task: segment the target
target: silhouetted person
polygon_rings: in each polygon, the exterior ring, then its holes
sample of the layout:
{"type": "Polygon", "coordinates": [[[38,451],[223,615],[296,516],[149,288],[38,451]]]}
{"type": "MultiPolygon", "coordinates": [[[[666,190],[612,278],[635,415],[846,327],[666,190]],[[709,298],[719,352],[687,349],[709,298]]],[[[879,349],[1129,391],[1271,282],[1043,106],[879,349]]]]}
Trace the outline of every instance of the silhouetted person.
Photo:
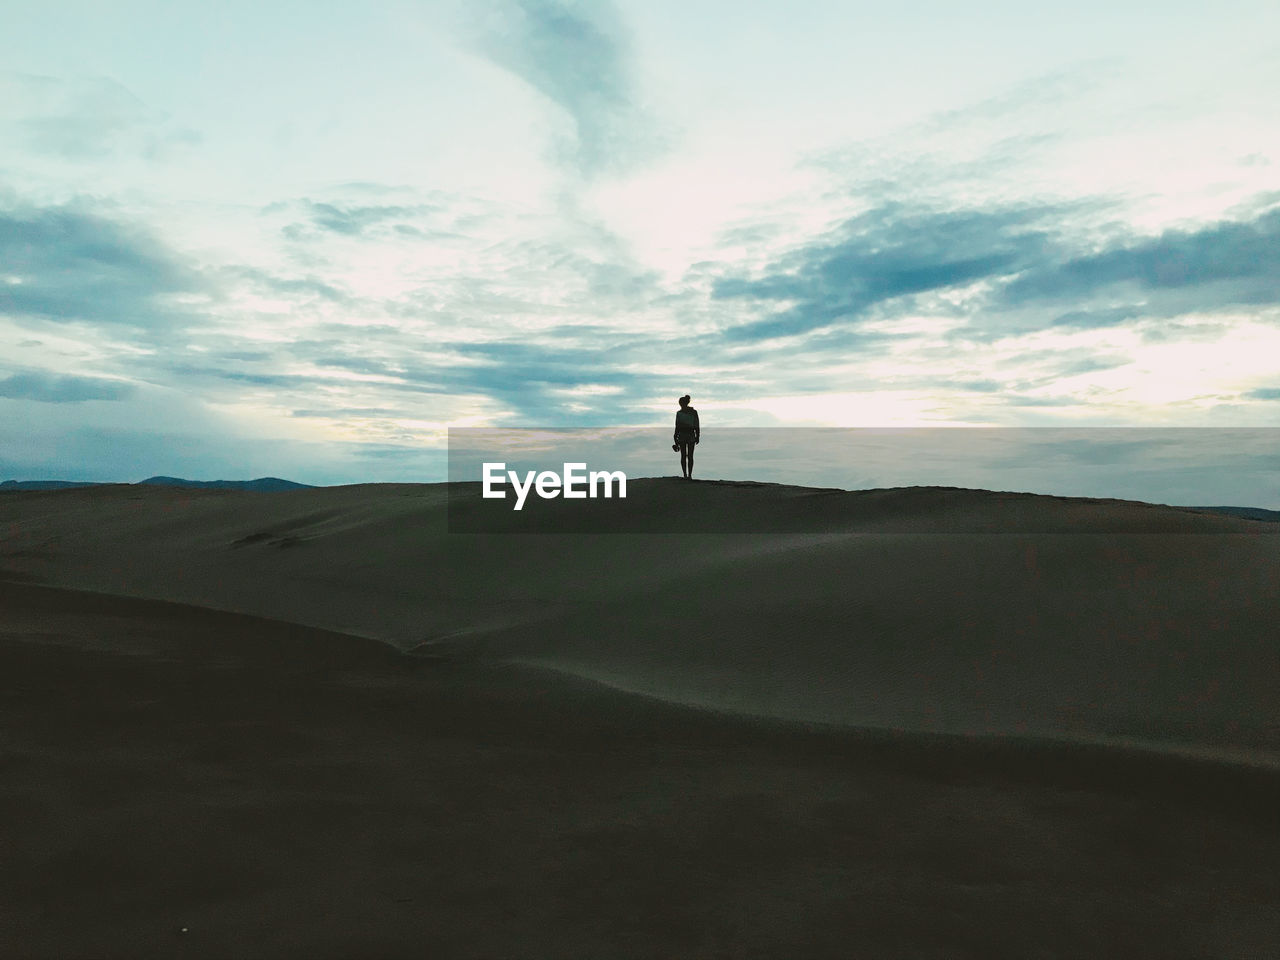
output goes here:
{"type": "Polygon", "coordinates": [[[680,409],[676,412],[673,449],[680,452],[682,472],[685,479],[691,479],[694,462],[694,446],[700,442],[700,426],[698,412],[689,405],[690,395],[679,398],[680,409]]]}

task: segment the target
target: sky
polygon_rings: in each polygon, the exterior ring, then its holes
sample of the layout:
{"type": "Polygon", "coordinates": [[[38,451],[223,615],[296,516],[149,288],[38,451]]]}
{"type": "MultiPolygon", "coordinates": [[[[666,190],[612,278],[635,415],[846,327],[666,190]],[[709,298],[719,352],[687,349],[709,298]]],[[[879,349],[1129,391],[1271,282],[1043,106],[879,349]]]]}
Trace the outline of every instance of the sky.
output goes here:
{"type": "MultiPolygon", "coordinates": [[[[1272,2],[1028,3],[471,0],[50,2],[0,5],[0,479],[136,480],[156,473],[207,479],[276,475],[311,483],[444,480],[448,428],[643,427],[670,423],[678,395],[691,393],[705,427],[1280,427],[1280,9],[1272,2]]],[[[1280,490],[1268,489],[1251,505],[1280,506],[1280,490]]]]}

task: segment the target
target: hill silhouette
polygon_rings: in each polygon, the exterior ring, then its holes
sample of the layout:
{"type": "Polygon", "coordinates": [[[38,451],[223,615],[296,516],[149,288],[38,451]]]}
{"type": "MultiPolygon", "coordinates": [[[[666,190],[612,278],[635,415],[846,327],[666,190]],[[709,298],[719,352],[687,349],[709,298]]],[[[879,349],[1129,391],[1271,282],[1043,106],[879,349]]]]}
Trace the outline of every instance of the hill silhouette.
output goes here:
{"type": "MultiPolygon", "coordinates": [[[[301,489],[309,489],[310,485],[273,477],[267,477],[244,481],[197,481],[165,476],[153,476],[132,485],[142,485],[191,488],[224,489],[239,489],[266,492],[301,489]]],[[[110,482],[41,480],[35,481],[6,480],[0,483],[0,491],[47,490],[108,486],[110,482]]]]}

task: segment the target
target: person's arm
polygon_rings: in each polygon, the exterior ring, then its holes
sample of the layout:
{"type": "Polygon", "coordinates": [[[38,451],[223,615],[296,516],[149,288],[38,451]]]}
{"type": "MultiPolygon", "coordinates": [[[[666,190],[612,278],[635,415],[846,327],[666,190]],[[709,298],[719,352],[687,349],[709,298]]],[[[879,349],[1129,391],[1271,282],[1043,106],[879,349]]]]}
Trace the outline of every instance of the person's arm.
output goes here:
{"type": "Polygon", "coordinates": [[[677,414],[675,418],[675,423],[673,431],[673,443],[678,442],[678,438],[680,426],[679,415],[677,414]]]}
{"type": "Polygon", "coordinates": [[[694,420],[694,442],[696,443],[700,442],[700,420],[697,411],[693,410],[694,420]]]}

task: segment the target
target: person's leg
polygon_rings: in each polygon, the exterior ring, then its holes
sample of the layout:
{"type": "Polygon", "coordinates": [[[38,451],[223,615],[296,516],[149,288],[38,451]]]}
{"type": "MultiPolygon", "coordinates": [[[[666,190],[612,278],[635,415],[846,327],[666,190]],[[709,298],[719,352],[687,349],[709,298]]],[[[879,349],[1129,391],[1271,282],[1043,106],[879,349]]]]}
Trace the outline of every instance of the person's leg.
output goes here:
{"type": "Polygon", "coordinates": [[[687,478],[689,473],[688,462],[688,446],[682,442],[680,445],[680,457],[682,473],[683,477],[687,478]]]}
{"type": "Polygon", "coordinates": [[[693,443],[687,444],[688,454],[688,464],[687,477],[692,479],[692,475],[694,463],[694,451],[695,447],[693,443]]]}

